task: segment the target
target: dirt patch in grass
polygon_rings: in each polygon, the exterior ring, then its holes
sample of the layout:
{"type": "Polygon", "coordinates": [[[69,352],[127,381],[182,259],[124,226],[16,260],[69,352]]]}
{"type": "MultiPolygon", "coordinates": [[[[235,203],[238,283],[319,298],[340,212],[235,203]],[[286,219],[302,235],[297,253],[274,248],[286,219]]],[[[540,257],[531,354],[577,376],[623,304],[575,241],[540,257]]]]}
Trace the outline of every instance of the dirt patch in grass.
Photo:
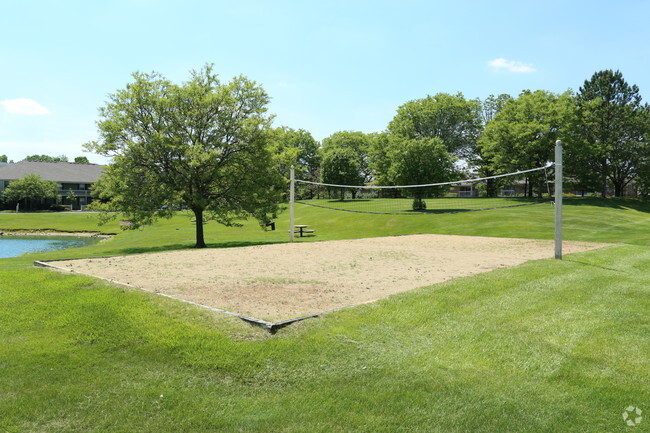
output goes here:
{"type": "MultiPolygon", "coordinates": [[[[554,257],[554,241],[439,235],[410,235],[366,239],[269,245],[219,249],[188,250],[104,258],[58,261],[54,265],[67,270],[132,285],[142,289],[265,320],[277,321],[374,300],[394,294],[456,278],[520,264],[530,260],[554,257]]],[[[573,253],[595,249],[607,245],[582,242],[564,242],[564,253],[573,253]]]]}

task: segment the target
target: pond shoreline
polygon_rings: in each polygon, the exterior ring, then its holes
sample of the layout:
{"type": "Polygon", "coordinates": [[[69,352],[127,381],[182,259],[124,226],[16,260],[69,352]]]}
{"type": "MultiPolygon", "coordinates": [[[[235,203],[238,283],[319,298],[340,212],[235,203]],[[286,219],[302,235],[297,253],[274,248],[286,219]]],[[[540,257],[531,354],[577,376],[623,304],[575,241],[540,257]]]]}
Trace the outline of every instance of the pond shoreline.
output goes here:
{"type": "Polygon", "coordinates": [[[89,237],[107,239],[114,237],[117,234],[111,233],[87,232],[75,232],[59,231],[46,229],[38,230],[0,230],[0,238],[3,236],[58,236],[85,237],[89,237]]]}

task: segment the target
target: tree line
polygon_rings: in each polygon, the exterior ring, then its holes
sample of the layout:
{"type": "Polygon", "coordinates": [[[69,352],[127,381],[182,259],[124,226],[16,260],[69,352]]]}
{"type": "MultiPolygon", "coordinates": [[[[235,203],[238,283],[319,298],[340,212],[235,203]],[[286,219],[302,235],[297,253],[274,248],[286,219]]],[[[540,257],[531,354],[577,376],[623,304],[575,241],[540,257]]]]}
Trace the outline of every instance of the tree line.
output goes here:
{"type": "MultiPolygon", "coordinates": [[[[441,93],[402,104],[383,132],[338,131],[319,142],[307,131],[284,126],[274,128],[267,107],[270,98],[261,86],[241,75],[223,83],[209,64],[180,84],[172,83],[159,73],[134,73],[131,84],[109,96],[109,101],[100,109],[99,140],[85,144],[85,149],[113,159],[94,189],[99,199],[92,204],[108,219],[118,211],[131,220],[131,229],[174,214],[178,209],[190,209],[195,215],[196,247],[206,247],[202,226],[207,219],[227,225],[237,225],[240,217],[255,217],[262,226],[275,216],[285,195],[289,168],[293,164],[299,178],[333,184],[360,185],[366,184],[395,185],[445,182],[476,174],[482,177],[538,167],[551,161],[555,140],[562,139],[566,145],[565,170],[576,189],[621,197],[631,185],[639,195],[650,192],[649,107],[641,102],[638,86],[627,84],[619,71],[606,70],[595,73],[577,92],[524,91],[517,96],[497,95],[482,100],[441,93]]],[[[528,195],[543,194],[542,179],[532,177],[527,181],[528,195]]],[[[485,193],[494,195],[499,185],[491,184],[485,193]]]]}
{"type": "MultiPolygon", "coordinates": [[[[22,161],[43,162],[69,162],[68,156],[64,155],[54,156],[34,154],[26,156],[22,161]]],[[[74,164],[91,164],[87,157],[84,156],[74,157],[74,164]]],[[[0,162],[9,163],[13,163],[13,160],[8,160],[7,155],[0,155],[0,162]]]]}
{"type": "MultiPolygon", "coordinates": [[[[411,101],[400,106],[384,132],[366,134],[362,132],[339,131],[326,138],[319,145],[306,131],[281,128],[275,130],[276,151],[283,155],[283,170],[290,163],[295,163],[304,179],[334,184],[359,185],[370,183],[381,185],[420,184],[458,180],[466,176],[485,177],[543,166],[552,159],[556,140],[563,140],[565,147],[565,172],[567,185],[575,191],[605,196],[650,195],[650,108],[642,102],[638,87],[627,83],[619,71],[606,70],[597,72],[576,92],[568,91],[558,94],[542,90],[525,90],[515,97],[506,94],[492,95],[484,100],[466,98],[460,93],[453,95],[442,93],[411,101]]],[[[546,188],[543,175],[533,175],[528,183],[527,195],[542,194],[546,188]]],[[[496,195],[498,180],[488,185],[487,195],[496,195]]]]}

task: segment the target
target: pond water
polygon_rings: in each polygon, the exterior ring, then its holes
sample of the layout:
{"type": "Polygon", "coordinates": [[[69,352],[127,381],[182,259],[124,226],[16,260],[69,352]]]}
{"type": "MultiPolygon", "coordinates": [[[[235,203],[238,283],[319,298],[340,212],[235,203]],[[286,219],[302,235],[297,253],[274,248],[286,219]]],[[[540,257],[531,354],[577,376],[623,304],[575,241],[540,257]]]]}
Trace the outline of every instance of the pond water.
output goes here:
{"type": "Polygon", "coordinates": [[[33,236],[29,235],[21,236],[4,235],[0,237],[0,258],[16,257],[25,254],[41,252],[45,252],[89,245],[97,243],[100,239],[89,237],[63,236],[33,236]]]}

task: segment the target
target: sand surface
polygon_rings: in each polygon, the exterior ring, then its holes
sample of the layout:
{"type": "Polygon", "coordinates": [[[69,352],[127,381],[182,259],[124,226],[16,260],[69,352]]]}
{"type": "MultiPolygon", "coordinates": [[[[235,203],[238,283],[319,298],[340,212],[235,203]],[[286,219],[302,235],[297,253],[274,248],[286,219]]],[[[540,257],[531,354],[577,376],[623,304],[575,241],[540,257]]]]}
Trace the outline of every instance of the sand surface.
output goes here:
{"type": "MultiPolygon", "coordinates": [[[[142,289],[265,320],[277,321],[374,300],[394,294],[456,278],[520,264],[530,260],[554,257],[554,241],[436,235],[409,235],[366,239],[269,245],[219,249],[188,250],[114,257],[51,262],[64,269],[135,286],[142,289]]],[[[566,241],[562,247],[565,254],[600,248],[605,244],[566,241]]]]}

